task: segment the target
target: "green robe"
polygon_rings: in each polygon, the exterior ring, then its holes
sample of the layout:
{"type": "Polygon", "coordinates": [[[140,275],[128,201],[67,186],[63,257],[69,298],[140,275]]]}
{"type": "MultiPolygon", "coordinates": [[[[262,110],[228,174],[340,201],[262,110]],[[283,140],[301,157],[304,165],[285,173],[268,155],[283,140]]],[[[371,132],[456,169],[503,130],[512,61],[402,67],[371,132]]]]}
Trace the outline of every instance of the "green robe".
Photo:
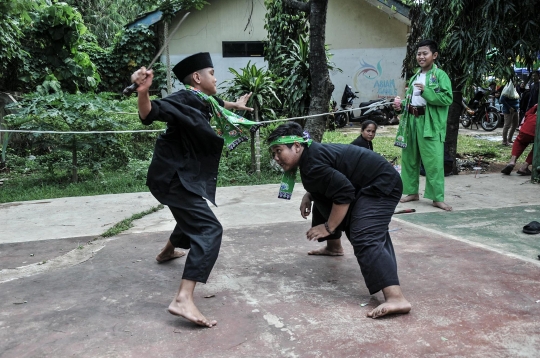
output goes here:
{"type": "MultiPolygon", "coordinates": [[[[444,144],[446,133],[448,110],[453,99],[451,82],[447,74],[434,64],[431,70],[426,73],[426,83],[421,96],[427,101],[425,115],[416,117],[405,110],[404,116],[406,128],[404,132],[407,145],[402,151],[402,166],[401,170],[404,194],[419,194],[420,161],[422,161],[426,174],[426,185],[424,197],[437,202],[444,202],[444,144]]],[[[411,101],[414,88],[413,84],[420,73],[420,69],[410,80],[405,99],[402,103],[402,109],[406,109],[411,101]]]]}

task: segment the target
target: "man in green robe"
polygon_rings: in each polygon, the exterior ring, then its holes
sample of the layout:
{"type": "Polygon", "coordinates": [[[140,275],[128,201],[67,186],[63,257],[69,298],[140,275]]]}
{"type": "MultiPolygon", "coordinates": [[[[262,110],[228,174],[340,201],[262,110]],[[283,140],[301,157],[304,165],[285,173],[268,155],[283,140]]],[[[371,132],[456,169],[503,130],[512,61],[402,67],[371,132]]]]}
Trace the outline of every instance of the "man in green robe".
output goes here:
{"type": "Polygon", "coordinates": [[[453,99],[451,82],[447,74],[434,63],[438,55],[438,44],[432,40],[423,40],[417,44],[417,52],[416,56],[420,69],[410,80],[405,100],[401,101],[400,97],[395,97],[394,106],[397,111],[404,111],[397,134],[395,145],[402,148],[401,172],[403,184],[403,193],[407,194],[400,202],[419,201],[419,185],[420,165],[422,161],[426,174],[426,183],[424,197],[433,200],[433,206],[440,208],[447,211],[452,211],[451,207],[444,202],[444,144],[446,136],[448,109],[453,99]]]}

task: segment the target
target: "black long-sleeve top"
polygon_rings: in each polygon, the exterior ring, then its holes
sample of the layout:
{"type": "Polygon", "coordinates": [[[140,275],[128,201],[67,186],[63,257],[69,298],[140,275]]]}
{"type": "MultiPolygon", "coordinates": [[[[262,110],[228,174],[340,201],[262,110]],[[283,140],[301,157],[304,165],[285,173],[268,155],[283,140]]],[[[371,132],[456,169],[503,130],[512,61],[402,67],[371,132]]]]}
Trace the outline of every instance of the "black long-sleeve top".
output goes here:
{"type": "Polygon", "coordinates": [[[367,149],[373,150],[373,145],[371,141],[367,141],[362,135],[360,135],[350,144],[358,146],[361,147],[363,147],[367,149]]]}
{"type": "MultiPolygon", "coordinates": [[[[215,197],[218,169],[224,141],[215,132],[209,123],[210,115],[208,105],[190,91],[181,90],[163,99],[151,101],[152,106],[150,112],[146,118],[141,120],[143,124],[148,125],[155,121],[162,121],[167,123],[166,133],[160,135],[157,139],[153,156],[148,172],[146,184],[152,192],[156,191],[163,195],[169,194],[170,182],[176,173],[186,189],[209,200],[215,205],[215,197]]],[[[220,105],[223,105],[223,100],[217,99],[220,105]]]]}
{"type": "Polygon", "coordinates": [[[370,150],[353,145],[339,144],[322,144],[314,142],[310,146],[305,148],[300,158],[299,167],[304,188],[311,194],[314,200],[339,204],[346,204],[354,202],[362,193],[377,196],[388,195],[401,180],[400,175],[384,157],[370,150]]]}

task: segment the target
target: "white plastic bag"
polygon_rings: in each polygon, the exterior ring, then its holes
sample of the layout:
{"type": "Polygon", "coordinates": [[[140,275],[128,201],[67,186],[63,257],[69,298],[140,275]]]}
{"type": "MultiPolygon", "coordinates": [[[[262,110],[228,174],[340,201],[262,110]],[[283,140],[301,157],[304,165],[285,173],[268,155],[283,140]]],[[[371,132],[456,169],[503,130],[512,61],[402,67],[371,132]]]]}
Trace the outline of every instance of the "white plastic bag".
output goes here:
{"type": "Polygon", "coordinates": [[[516,90],[512,82],[508,82],[504,88],[501,94],[501,95],[511,99],[518,99],[519,97],[519,95],[516,90]]]}

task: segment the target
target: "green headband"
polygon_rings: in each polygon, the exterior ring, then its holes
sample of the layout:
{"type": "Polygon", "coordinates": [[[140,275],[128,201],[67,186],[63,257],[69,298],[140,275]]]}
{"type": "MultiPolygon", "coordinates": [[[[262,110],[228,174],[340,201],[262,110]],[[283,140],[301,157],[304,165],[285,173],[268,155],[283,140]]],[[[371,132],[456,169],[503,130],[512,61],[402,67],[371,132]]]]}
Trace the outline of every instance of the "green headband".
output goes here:
{"type": "Polygon", "coordinates": [[[301,143],[301,144],[306,143],[310,146],[312,142],[312,139],[308,138],[308,139],[295,135],[289,135],[285,136],[282,136],[277,138],[269,144],[269,148],[270,147],[277,145],[292,144],[296,142],[301,143]]]}
{"type": "MultiPolygon", "coordinates": [[[[283,175],[278,196],[280,198],[290,200],[296,180],[296,175],[297,171],[296,169],[289,172],[285,172],[283,175]]],[[[269,144],[270,148],[276,145],[283,145],[287,144],[300,143],[302,144],[307,143],[308,147],[312,144],[313,140],[309,138],[307,132],[305,132],[306,138],[295,135],[291,135],[283,136],[277,138],[269,144]]]]}

